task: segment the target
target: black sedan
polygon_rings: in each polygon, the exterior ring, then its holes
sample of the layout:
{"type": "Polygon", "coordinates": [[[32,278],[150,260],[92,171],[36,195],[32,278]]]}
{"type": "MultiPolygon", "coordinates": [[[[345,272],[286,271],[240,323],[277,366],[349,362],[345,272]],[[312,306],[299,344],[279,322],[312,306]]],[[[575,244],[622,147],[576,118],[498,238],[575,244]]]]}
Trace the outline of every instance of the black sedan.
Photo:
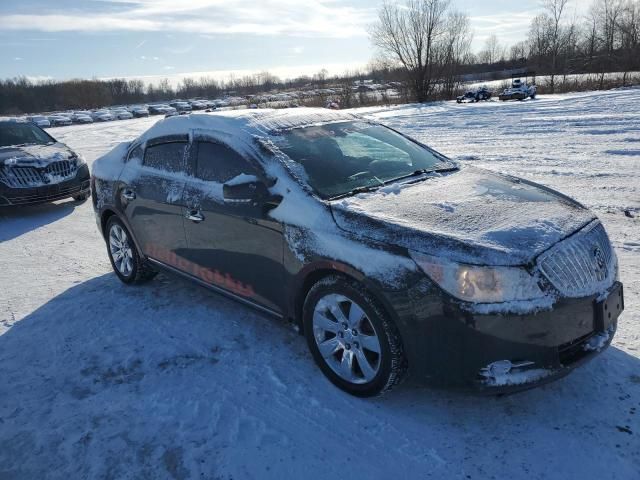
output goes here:
{"type": "Polygon", "coordinates": [[[124,143],[95,163],[93,205],[114,271],[127,284],[149,281],[159,269],[179,274],[213,290],[292,322],[305,335],[314,360],[331,382],[353,395],[371,396],[388,390],[408,375],[434,384],[499,392],[528,388],[560,377],[609,346],[623,307],[622,285],[617,281],[617,259],[602,224],[589,210],[561,194],[528,181],[475,168],[459,166],[427,146],[385,126],[343,112],[315,109],[250,111],[192,115],[162,120],[134,142],[124,143]]]}
{"type": "Polygon", "coordinates": [[[89,171],[84,159],[63,144],[58,142],[39,127],[31,123],[9,122],[0,121],[0,206],[22,205],[48,202],[71,197],[78,201],[87,199],[90,194],[90,182],[89,171]]]}

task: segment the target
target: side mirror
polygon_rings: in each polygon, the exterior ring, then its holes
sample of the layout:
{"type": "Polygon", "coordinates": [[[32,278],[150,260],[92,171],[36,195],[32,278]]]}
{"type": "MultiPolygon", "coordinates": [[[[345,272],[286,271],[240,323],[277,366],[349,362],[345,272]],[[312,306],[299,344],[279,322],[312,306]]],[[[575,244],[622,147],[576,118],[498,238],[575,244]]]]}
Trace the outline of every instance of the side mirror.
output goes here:
{"type": "Polygon", "coordinates": [[[268,189],[265,184],[254,178],[242,182],[238,180],[234,179],[223,185],[223,198],[226,203],[233,203],[246,204],[257,203],[269,195],[268,189]]]}
{"type": "Polygon", "coordinates": [[[233,179],[223,185],[223,194],[224,202],[230,204],[241,204],[255,206],[262,206],[268,209],[275,208],[281,201],[282,197],[271,194],[266,184],[252,176],[246,175],[244,179],[240,178],[233,179]]]}

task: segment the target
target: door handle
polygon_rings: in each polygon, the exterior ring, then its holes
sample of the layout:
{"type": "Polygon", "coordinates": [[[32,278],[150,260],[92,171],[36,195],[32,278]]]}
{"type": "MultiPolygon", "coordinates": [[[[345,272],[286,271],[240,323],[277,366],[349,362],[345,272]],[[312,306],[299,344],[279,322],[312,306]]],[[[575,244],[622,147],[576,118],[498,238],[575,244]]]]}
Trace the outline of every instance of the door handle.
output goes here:
{"type": "Polygon", "coordinates": [[[200,210],[199,210],[191,209],[193,210],[189,210],[185,216],[186,219],[190,220],[195,223],[199,223],[203,221],[205,218],[202,214],[200,210]]]}
{"type": "Polygon", "coordinates": [[[130,189],[124,189],[121,193],[122,197],[127,200],[130,201],[135,199],[136,197],[136,195],[134,191],[130,189]]]}

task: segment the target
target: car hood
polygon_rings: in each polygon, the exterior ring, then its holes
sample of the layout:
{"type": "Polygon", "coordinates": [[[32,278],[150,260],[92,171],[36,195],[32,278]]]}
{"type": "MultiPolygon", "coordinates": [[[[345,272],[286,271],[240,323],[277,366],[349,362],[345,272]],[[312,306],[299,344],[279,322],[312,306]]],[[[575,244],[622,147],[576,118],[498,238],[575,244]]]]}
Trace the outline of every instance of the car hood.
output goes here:
{"type": "Polygon", "coordinates": [[[32,145],[16,147],[0,147],[0,165],[6,165],[43,167],[53,162],[70,159],[76,155],[65,145],[59,142],[49,145],[32,145]]]}
{"type": "Polygon", "coordinates": [[[416,183],[383,187],[377,191],[330,202],[335,221],[340,228],[355,235],[463,263],[494,265],[524,265],[530,262],[539,254],[593,220],[595,216],[582,205],[557,192],[531,182],[473,167],[466,167],[458,171],[442,175],[435,175],[416,183]]]}

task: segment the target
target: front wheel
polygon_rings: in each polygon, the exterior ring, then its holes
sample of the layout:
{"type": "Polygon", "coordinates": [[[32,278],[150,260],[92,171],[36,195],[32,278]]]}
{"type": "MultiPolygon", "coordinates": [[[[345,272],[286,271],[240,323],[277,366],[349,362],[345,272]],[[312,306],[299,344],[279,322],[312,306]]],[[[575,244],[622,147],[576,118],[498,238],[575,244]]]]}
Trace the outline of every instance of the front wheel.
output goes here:
{"type": "Polygon", "coordinates": [[[373,297],[362,285],[346,277],[336,275],[325,278],[312,287],[308,294],[303,307],[304,330],[308,345],[316,363],[329,380],[343,390],[355,396],[366,397],[382,394],[400,382],[406,374],[407,366],[399,333],[387,314],[373,297]]]}
{"type": "Polygon", "coordinates": [[[75,195],[72,197],[74,201],[81,202],[83,202],[89,198],[90,194],[89,192],[84,192],[77,195],[75,195]]]}
{"type": "Polygon", "coordinates": [[[129,232],[122,222],[116,216],[112,216],[107,223],[107,236],[106,240],[109,257],[113,270],[121,281],[126,284],[142,283],[153,278],[156,274],[143,259],[139,255],[129,232]]]}

